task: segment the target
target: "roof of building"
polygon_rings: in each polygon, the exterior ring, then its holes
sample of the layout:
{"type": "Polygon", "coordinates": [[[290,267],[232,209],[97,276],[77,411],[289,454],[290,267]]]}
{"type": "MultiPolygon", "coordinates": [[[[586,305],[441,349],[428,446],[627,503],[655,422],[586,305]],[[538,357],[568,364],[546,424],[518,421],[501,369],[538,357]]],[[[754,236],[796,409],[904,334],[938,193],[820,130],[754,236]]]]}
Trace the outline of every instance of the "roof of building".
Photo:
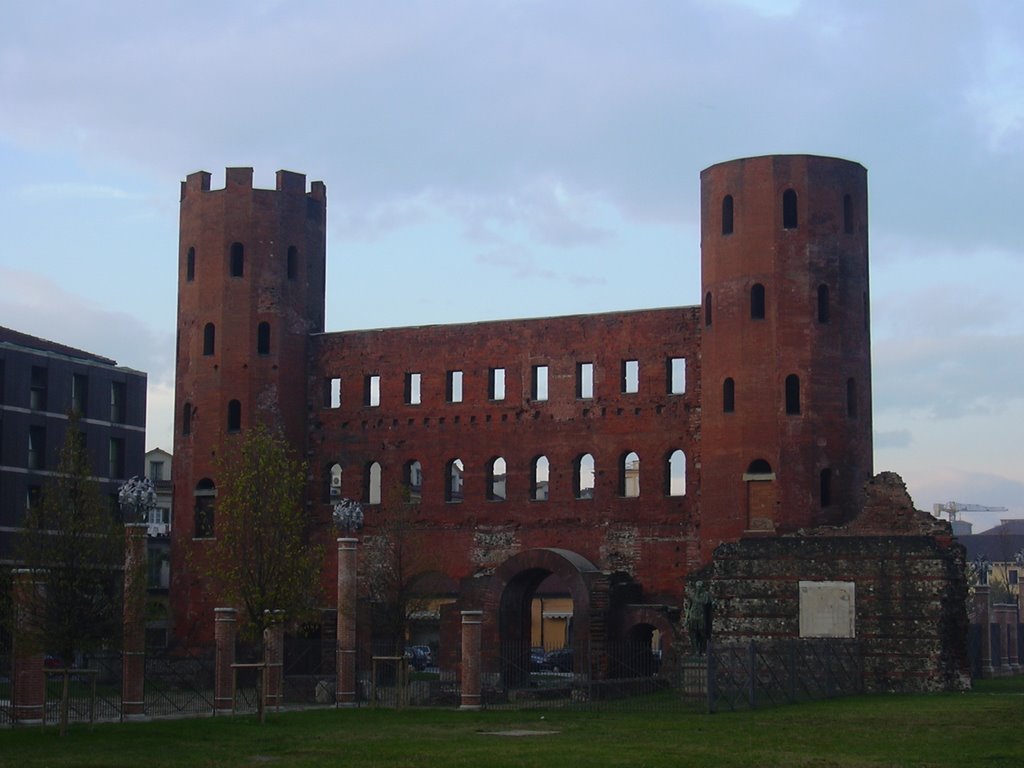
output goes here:
{"type": "Polygon", "coordinates": [[[70,357],[113,366],[117,365],[115,360],[55,342],[13,330],[6,327],[0,326],[0,342],[38,351],[54,353],[70,357]]]}
{"type": "Polygon", "coordinates": [[[970,562],[980,556],[984,556],[990,562],[1013,562],[1016,553],[1024,549],[1024,533],[1015,534],[1007,533],[990,534],[986,533],[958,537],[957,540],[965,547],[967,558],[970,562]]]}
{"type": "Polygon", "coordinates": [[[1024,519],[1002,519],[999,525],[981,532],[976,535],[1024,535],[1024,519]]]}

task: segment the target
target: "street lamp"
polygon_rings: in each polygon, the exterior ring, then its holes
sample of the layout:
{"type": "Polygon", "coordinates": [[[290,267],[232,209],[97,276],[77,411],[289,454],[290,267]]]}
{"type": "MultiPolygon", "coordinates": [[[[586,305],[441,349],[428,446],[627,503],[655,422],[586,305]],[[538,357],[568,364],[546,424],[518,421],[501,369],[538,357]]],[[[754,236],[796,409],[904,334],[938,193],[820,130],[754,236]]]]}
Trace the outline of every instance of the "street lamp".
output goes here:
{"type": "Polygon", "coordinates": [[[333,520],[336,528],[340,531],[344,530],[348,535],[363,528],[364,516],[361,504],[354,500],[345,498],[340,500],[333,505],[333,520]]]}

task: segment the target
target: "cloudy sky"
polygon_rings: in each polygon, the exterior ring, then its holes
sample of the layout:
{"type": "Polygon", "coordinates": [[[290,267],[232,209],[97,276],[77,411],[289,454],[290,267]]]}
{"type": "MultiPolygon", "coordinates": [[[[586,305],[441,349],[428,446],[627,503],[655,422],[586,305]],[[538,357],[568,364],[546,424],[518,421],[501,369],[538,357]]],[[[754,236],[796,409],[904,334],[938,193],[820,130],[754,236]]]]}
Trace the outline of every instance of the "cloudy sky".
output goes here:
{"type": "Polygon", "coordinates": [[[1020,301],[1024,279],[1024,3],[986,0],[729,0],[333,2],[272,0],[178,2],[0,0],[0,324],[95,351],[149,373],[149,446],[171,447],[178,184],[192,170],[209,170],[220,188],[225,166],[253,166],[257,186],[272,187],[276,169],[297,170],[327,183],[329,203],[328,329],[335,330],[699,304],[699,171],[717,161],[770,153],[814,153],[854,159],[869,168],[876,469],[901,473],[919,509],[950,500],[1010,508],[1008,513],[967,515],[980,529],[1000,517],[1024,517],[1024,316],[1020,301]]]}

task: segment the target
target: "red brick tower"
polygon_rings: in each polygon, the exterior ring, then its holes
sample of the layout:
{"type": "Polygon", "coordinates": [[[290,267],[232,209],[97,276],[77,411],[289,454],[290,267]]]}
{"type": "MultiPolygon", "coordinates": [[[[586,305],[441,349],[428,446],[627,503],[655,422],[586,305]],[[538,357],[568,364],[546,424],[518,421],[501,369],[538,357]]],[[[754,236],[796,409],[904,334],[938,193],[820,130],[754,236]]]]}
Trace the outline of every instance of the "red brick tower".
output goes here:
{"type": "Polygon", "coordinates": [[[210,190],[210,173],[199,172],[189,175],[181,187],[174,469],[174,510],[171,599],[177,636],[199,641],[211,639],[215,596],[207,594],[196,583],[195,558],[201,558],[216,527],[217,462],[223,446],[241,430],[257,423],[282,428],[292,446],[305,446],[308,334],[324,331],[326,192],[323,182],[314,182],[307,193],[305,175],[279,170],[274,190],[252,188],[252,168],[227,168],[225,189],[210,190]]]}
{"type": "Polygon", "coordinates": [[[753,532],[783,531],[844,520],[856,512],[861,486],[872,474],[872,447],[866,170],[857,163],[826,157],[795,155],[740,159],[712,166],[701,173],[702,295],[701,537],[709,546],[705,558],[717,542],[753,532]]]}

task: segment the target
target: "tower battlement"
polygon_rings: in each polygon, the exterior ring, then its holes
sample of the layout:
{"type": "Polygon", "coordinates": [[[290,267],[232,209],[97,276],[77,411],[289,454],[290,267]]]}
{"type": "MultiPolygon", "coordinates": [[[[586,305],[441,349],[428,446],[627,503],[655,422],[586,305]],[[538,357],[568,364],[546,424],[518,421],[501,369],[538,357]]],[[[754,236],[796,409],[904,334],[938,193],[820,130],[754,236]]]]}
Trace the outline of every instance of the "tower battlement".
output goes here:
{"type": "MultiPolygon", "coordinates": [[[[189,174],[181,184],[181,202],[190,194],[231,190],[238,191],[253,190],[253,167],[228,167],[225,171],[225,187],[215,190],[211,190],[211,173],[204,171],[197,171],[189,174]]],[[[306,187],[306,174],[279,169],[276,173],[276,188],[272,190],[257,190],[269,192],[275,191],[291,195],[303,195],[321,203],[326,201],[326,185],[321,181],[312,181],[308,193],[306,187]]]]}

